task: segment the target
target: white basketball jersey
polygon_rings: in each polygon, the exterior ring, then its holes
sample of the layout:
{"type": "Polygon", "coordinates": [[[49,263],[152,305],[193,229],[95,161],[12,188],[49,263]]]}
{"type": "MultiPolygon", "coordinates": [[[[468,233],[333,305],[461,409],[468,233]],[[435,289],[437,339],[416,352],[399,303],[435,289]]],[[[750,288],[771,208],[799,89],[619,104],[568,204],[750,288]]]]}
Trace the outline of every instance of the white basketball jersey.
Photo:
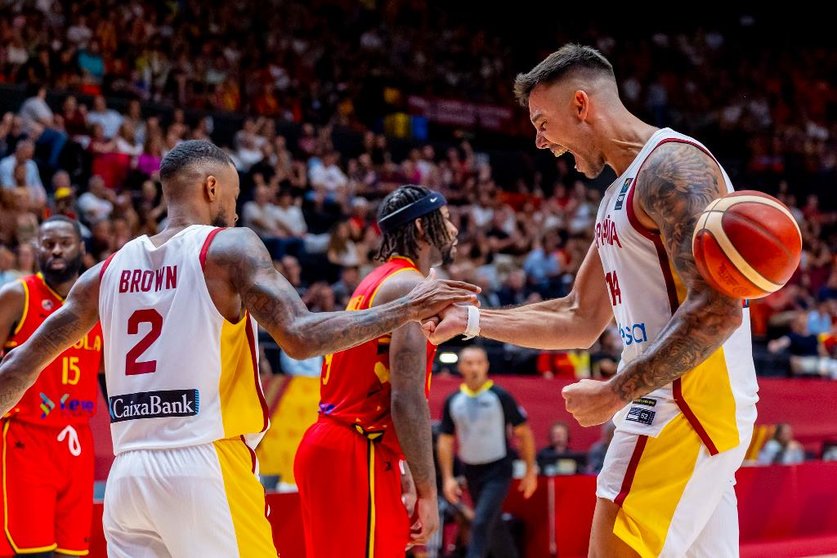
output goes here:
{"type": "MultiPolygon", "coordinates": [[[[610,299],[624,347],[619,370],[643,353],[655,340],[685,297],[686,290],[666,252],[661,235],[642,226],[634,214],[632,205],[637,175],[649,154],[659,145],[669,142],[688,143],[712,156],[705,147],[694,139],[667,128],[656,131],[625,172],[608,188],[599,207],[595,228],[595,240],[602,263],[610,299]]],[[[673,417],[682,411],[711,454],[726,450],[739,445],[738,418],[754,416],[754,405],[758,399],[750,332],[749,310],[745,305],[743,323],[722,346],[705,361],[673,382],[629,404],[614,419],[619,429],[642,435],[656,436],[673,417]]],[[[731,180],[721,168],[728,191],[733,191],[731,180]]]]}
{"type": "Polygon", "coordinates": [[[256,321],[247,314],[237,323],[228,322],[218,311],[210,297],[203,271],[203,262],[214,234],[222,229],[197,225],[182,230],[158,248],[144,235],[129,242],[104,265],[100,286],[99,307],[105,342],[106,375],[114,452],[118,454],[132,449],[156,449],[191,446],[240,436],[254,448],[268,426],[268,414],[259,379],[256,321]]]}

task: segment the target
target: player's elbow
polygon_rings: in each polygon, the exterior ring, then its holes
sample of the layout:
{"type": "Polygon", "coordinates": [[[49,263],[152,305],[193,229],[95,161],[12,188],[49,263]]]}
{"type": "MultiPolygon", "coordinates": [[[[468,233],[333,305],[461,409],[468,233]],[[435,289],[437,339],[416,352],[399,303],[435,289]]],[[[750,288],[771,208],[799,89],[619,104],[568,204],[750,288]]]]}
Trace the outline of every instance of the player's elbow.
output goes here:
{"type": "Polygon", "coordinates": [[[583,350],[589,350],[595,343],[598,339],[599,335],[591,332],[588,332],[577,339],[575,345],[574,349],[583,350]]]}
{"type": "Polygon", "coordinates": [[[286,331],[281,337],[273,336],[279,343],[283,351],[291,358],[297,360],[304,360],[310,358],[319,354],[301,330],[286,331]]]}
{"type": "Polygon", "coordinates": [[[289,357],[295,360],[305,360],[314,356],[317,356],[318,353],[312,349],[303,341],[293,340],[295,341],[286,341],[282,346],[282,348],[289,357]]]}
{"type": "Polygon", "coordinates": [[[405,418],[415,420],[417,413],[421,411],[422,405],[426,404],[423,394],[413,390],[393,389],[391,393],[391,411],[394,419],[405,418]]]}
{"type": "Polygon", "coordinates": [[[743,311],[739,304],[735,305],[730,313],[729,321],[728,326],[728,330],[730,335],[744,324],[743,311]]]}

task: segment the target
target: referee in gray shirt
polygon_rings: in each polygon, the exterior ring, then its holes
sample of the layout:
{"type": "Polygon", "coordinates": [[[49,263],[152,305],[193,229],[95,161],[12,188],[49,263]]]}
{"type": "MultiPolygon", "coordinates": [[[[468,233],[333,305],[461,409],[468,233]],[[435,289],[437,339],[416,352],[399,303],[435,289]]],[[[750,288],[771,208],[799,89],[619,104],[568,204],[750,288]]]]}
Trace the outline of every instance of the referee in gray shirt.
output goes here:
{"type": "Polygon", "coordinates": [[[530,497],[537,487],[537,469],[535,463],[535,442],[524,411],[520,408],[510,394],[488,379],[489,364],[485,350],[477,346],[468,346],[459,353],[459,371],[464,381],[460,389],[449,396],[445,402],[437,448],[445,498],[453,504],[458,504],[461,493],[459,486],[453,475],[454,441],[458,440],[458,455],[475,510],[466,558],[486,558],[490,552],[495,557],[516,558],[518,554],[508,528],[500,521],[502,504],[511,486],[513,461],[508,440],[509,429],[517,439],[521,459],[526,463],[526,472],[519,487],[525,498],[530,497]]]}

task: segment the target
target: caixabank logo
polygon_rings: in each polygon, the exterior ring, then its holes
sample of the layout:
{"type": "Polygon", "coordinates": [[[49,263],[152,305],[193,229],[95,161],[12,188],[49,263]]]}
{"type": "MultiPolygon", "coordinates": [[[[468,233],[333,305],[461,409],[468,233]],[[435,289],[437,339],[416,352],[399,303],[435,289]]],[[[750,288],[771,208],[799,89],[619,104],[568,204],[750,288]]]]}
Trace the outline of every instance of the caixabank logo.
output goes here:
{"type": "Polygon", "coordinates": [[[150,418],[177,417],[196,416],[199,412],[200,401],[198,389],[190,389],[188,390],[173,390],[142,392],[109,397],[109,411],[112,422],[150,418]]]}

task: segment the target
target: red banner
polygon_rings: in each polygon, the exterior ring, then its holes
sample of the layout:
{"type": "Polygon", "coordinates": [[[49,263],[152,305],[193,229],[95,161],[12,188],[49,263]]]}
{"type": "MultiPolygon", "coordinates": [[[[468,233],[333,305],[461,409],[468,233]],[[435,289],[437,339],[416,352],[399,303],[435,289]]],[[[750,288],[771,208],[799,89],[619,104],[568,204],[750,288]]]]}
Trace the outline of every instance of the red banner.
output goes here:
{"type": "Polygon", "coordinates": [[[509,131],[514,112],[511,108],[497,105],[473,103],[456,99],[428,98],[411,95],[408,99],[408,109],[410,114],[423,116],[436,123],[473,128],[481,128],[494,131],[509,131]]]}

